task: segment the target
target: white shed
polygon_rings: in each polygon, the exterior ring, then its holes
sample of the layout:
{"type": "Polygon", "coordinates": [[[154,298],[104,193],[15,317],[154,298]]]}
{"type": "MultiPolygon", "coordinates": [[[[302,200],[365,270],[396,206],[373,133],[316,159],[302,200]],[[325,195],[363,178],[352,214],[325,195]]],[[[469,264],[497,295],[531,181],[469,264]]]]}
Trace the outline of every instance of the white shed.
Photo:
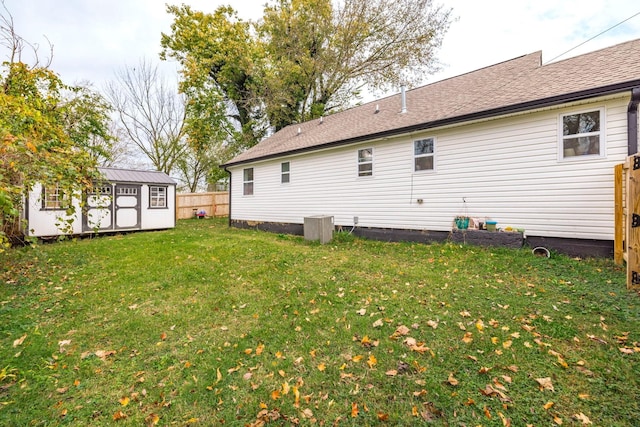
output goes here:
{"type": "Polygon", "coordinates": [[[96,187],[95,193],[82,195],[77,194],[69,198],[59,192],[57,188],[36,185],[29,194],[24,213],[26,221],[25,235],[43,237],[126,231],[164,229],[175,227],[176,182],[163,172],[110,168],[99,168],[106,180],[96,187]],[[66,213],[67,203],[72,203],[76,212],[70,218],[66,213]],[[80,197],[86,197],[85,206],[81,208],[80,197]]]}
{"type": "Polygon", "coordinates": [[[447,239],[452,231],[452,220],[459,215],[496,220],[499,226],[525,230],[528,243],[574,254],[612,255],[614,235],[614,166],[638,151],[638,105],[640,101],[640,39],[542,66],[540,51],[434,83],[318,119],[286,127],[223,165],[230,174],[230,225],[301,234],[305,216],[326,215],[334,217],[336,226],[354,228],[354,234],[380,239],[426,241],[447,239]]]}

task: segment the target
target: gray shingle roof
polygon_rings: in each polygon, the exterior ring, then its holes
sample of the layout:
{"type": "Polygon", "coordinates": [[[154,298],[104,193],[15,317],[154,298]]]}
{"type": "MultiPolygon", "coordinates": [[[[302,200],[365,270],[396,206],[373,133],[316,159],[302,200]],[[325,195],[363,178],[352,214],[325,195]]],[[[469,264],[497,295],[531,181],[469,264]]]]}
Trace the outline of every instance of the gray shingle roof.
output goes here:
{"type": "Polygon", "coordinates": [[[154,171],[148,171],[128,169],[110,168],[101,168],[98,170],[103,173],[106,179],[111,182],[143,183],[158,184],[163,184],[176,185],[175,181],[164,172],[154,171]]]}
{"type": "Polygon", "coordinates": [[[382,136],[388,136],[414,130],[426,129],[450,123],[458,123],[477,118],[487,117],[606,94],[620,92],[640,85],[640,38],[593,52],[541,66],[542,52],[536,52],[455,77],[423,86],[406,92],[407,112],[401,113],[401,98],[398,94],[324,117],[323,121],[315,120],[288,126],[231,160],[225,166],[335,145],[346,144],[382,136]],[[376,104],[380,110],[376,114],[376,104]]]}

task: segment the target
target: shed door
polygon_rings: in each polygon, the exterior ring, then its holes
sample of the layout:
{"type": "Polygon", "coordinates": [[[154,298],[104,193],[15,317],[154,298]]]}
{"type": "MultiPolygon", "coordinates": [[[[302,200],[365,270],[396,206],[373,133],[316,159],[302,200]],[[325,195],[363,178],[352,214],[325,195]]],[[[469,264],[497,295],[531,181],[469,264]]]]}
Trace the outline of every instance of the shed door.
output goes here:
{"type": "Polygon", "coordinates": [[[141,185],[120,184],[116,184],[115,189],[115,229],[139,229],[141,226],[141,185]]]}
{"type": "Polygon", "coordinates": [[[113,189],[110,184],[101,186],[96,192],[87,194],[86,199],[86,209],[83,214],[83,220],[82,222],[83,232],[98,232],[113,229],[113,197],[112,193],[113,189]]]}

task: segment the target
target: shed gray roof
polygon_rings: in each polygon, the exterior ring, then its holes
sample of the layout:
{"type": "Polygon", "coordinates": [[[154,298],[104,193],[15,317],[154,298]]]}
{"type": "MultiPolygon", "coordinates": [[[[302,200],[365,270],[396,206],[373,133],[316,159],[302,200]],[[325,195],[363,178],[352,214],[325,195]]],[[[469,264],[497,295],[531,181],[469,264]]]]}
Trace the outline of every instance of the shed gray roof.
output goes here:
{"type": "Polygon", "coordinates": [[[102,167],[98,170],[103,173],[106,179],[111,182],[143,183],[156,184],[163,184],[176,185],[175,181],[170,176],[163,172],[155,171],[148,171],[128,169],[110,168],[104,168],[102,167]]]}
{"type": "Polygon", "coordinates": [[[288,126],[228,162],[225,166],[238,164],[337,145],[349,144],[374,138],[394,135],[483,118],[602,95],[621,92],[640,85],[640,38],[593,52],[545,65],[541,65],[542,51],[536,52],[458,76],[423,86],[406,92],[407,112],[401,113],[401,98],[398,94],[324,117],[323,121],[315,120],[288,126]],[[376,104],[379,110],[376,114],[376,104]]]}

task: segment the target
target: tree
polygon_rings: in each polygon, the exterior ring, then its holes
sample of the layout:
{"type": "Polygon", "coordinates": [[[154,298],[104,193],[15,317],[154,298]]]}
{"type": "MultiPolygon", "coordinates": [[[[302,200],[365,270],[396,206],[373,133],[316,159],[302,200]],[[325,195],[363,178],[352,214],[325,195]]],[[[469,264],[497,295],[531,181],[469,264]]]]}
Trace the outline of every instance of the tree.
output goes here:
{"type": "MultiPolygon", "coordinates": [[[[203,116],[213,119],[211,131],[219,136],[226,134],[226,141],[231,151],[239,151],[252,145],[264,136],[267,127],[263,119],[262,102],[258,94],[260,84],[258,71],[262,55],[251,34],[250,24],[239,19],[236,12],[230,7],[219,7],[212,15],[194,11],[188,6],[168,6],[167,11],[175,16],[171,35],[162,34],[161,41],[162,49],[161,58],[165,60],[171,58],[175,59],[182,65],[180,90],[199,105],[191,119],[196,120],[203,116]]],[[[204,140],[211,141],[211,137],[207,136],[204,140]]]]}
{"type": "Polygon", "coordinates": [[[421,82],[426,74],[435,71],[437,64],[435,55],[451,22],[450,10],[432,4],[432,0],[354,0],[334,2],[330,0],[274,0],[265,7],[263,21],[255,23],[242,22],[230,7],[219,8],[212,15],[193,11],[187,6],[167,8],[175,16],[171,34],[162,34],[162,59],[176,58],[183,67],[181,88],[201,86],[206,80],[213,81],[212,88],[232,104],[232,111],[238,111],[237,125],[242,131],[245,145],[255,144],[269,127],[277,130],[291,123],[300,122],[344,109],[357,100],[364,86],[380,91],[402,84],[412,85],[421,82]]]}
{"type": "Polygon", "coordinates": [[[171,174],[178,160],[183,154],[186,148],[184,126],[185,113],[184,98],[177,93],[176,89],[169,86],[166,81],[159,73],[157,67],[142,59],[136,67],[125,67],[116,74],[116,80],[108,84],[106,88],[107,96],[116,112],[118,123],[121,128],[126,139],[133,144],[144,154],[157,170],[171,174]]]}
{"type": "MultiPolygon", "coordinates": [[[[44,186],[57,186],[62,193],[68,196],[88,191],[100,177],[96,161],[99,154],[89,142],[96,135],[107,141],[108,105],[97,95],[84,88],[65,85],[54,72],[45,67],[31,66],[21,62],[11,62],[21,57],[21,52],[15,51],[23,46],[16,37],[13,28],[2,27],[3,45],[9,48],[9,61],[3,64],[0,75],[0,243],[6,243],[7,239],[18,236],[20,230],[19,218],[24,195],[38,183],[44,186]]],[[[66,212],[69,216],[74,213],[75,207],[71,204],[66,212]]],[[[3,25],[13,25],[9,18],[2,18],[3,25]]]]}

